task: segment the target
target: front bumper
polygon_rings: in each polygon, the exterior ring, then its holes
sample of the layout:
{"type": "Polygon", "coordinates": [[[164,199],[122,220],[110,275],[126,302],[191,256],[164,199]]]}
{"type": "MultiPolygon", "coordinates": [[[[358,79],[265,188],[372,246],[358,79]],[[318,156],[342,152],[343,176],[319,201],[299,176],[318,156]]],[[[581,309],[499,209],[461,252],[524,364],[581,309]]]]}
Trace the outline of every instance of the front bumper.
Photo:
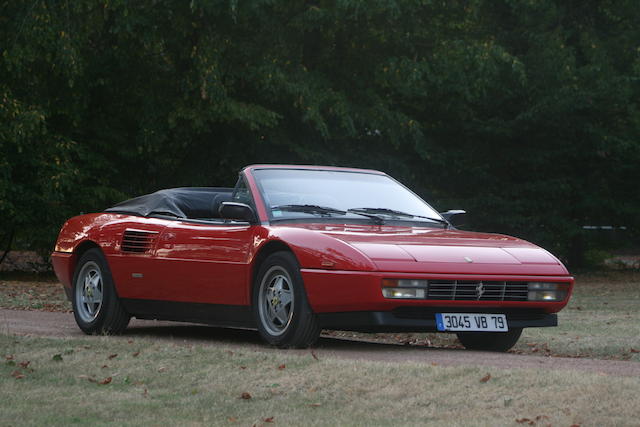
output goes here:
{"type": "Polygon", "coordinates": [[[73,273],[72,268],[74,257],[73,253],[67,252],[54,251],[51,255],[51,260],[54,271],[58,279],[62,284],[68,298],[71,300],[71,290],[73,273]]]}
{"type": "Polygon", "coordinates": [[[569,300],[574,280],[571,276],[524,276],[502,275],[475,275],[420,273],[395,273],[306,269],[302,268],[301,273],[309,302],[314,313],[379,312],[389,312],[410,307],[417,307],[425,310],[436,309],[440,312],[477,312],[473,310],[489,313],[523,312],[556,313],[565,307],[569,300]],[[411,279],[442,279],[500,281],[532,281],[565,283],[569,286],[567,295],[563,301],[515,301],[481,300],[391,299],[383,297],[381,285],[384,278],[411,279]]]}
{"type": "Polygon", "coordinates": [[[474,309],[469,307],[444,308],[424,307],[402,307],[392,311],[366,311],[356,312],[322,313],[318,315],[323,329],[330,329],[366,332],[437,332],[435,314],[449,312],[506,314],[508,329],[532,327],[550,327],[557,326],[557,315],[533,310],[474,309]]]}

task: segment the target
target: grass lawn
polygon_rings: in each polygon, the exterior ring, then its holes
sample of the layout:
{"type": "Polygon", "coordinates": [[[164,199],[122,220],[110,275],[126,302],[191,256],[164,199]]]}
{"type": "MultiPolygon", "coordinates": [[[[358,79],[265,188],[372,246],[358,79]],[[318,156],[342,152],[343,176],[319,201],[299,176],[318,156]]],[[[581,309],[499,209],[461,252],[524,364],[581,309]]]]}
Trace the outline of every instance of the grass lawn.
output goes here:
{"type": "MultiPolygon", "coordinates": [[[[38,338],[10,335],[0,328],[0,425],[87,424],[152,425],[336,425],[414,425],[638,425],[637,411],[640,406],[640,378],[615,376],[586,371],[505,370],[482,367],[446,367],[423,362],[391,363],[371,361],[358,361],[301,356],[271,349],[238,351],[237,347],[183,344],[139,338],[84,337],[80,339],[38,338]]],[[[560,313],[560,327],[527,329],[513,352],[520,353],[605,358],[640,361],[640,273],[612,273],[579,277],[571,304],[560,313]]],[[[0,307],[47,310],[70,310],[59,285],[52,281],[6,278],[0,279],[0,307]]],[[[377,334],[368,338],[437,347],[458,346],[453,336],[438,334],[377,334]]]]}
{"type": "Polygon", "coordinates": [[[446,367],[424,363],[395,363],[344,360],[289,354],[285,351],[253,350],[241,351],[224,346],[188,345],[139,339],[116,339],[108,337],[89,337],[78,339],[58,339],[19,337],[0,334],[0,344],[3,359],[0,363],[0,425],[66,425],[70,424],[159,425],[383,425],[534,425],[637,425],[637,409],[640,405],[640,379],[576,371],[508,370],[480,367],[446,367]]]}

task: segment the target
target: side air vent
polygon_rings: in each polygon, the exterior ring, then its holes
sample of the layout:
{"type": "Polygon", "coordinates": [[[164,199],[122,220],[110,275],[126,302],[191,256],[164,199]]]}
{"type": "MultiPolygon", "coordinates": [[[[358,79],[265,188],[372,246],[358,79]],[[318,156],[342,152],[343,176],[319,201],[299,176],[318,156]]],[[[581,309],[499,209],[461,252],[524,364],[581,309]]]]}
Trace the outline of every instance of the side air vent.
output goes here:
{"type": "Polygon", "coordinates": [[[136,253],[141,254],[150,251],[158,233],[156,232],[140,230],[127,229],[123,234],[121,245],[121,251],[127,253],[136,253]]]}

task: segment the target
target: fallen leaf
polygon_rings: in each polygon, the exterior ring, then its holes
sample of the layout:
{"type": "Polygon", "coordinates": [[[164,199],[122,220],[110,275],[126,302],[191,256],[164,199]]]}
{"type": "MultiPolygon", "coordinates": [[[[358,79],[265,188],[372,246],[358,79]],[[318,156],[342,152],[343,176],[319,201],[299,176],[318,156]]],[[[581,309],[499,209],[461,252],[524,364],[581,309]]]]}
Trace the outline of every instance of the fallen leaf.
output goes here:
{"type": "Polygon", "coordinates": [[[30,362],[31,361],[22,361],[24,362],[20,362],[19,365],[23,368],[27,368],[29,366],[30,362]]]}
{"type": "Polygon", "coordinates": [[[166,368],[164,367],[159,367],[158,370],[158,372],[165,372],[166,370],[166,368]]]}
{"type": "Polygon", "coordinates": [[[130,344],[134,343],[133,342],[132,338],[131,340],[130,338],[127,342],[130,344]]]}
{"type": "Polygon", "coordinates": [[[138,357],[140,353],[140,351],[137,351],[133,353],[132,356],[134,357],[138,357]]]}
{"type": "Polygon", "coordinates": [[[314,359],[318,361],[319,360],[314,350],[311,350],[311,354],[314,359]]]}
{"type": "Polygon", "coordinates": [[[308,406],[313,407],[318,407],[322,405],[319,403],[311,403],[313,404],[309,404],[308,406]]]}
{"type": "Polygon", "coordinates": [[[432,361],[431,366],[438,366],[439,364],[435,362],[433,362],[432,361]]]}
{"type": "Polygon", "coordinates": [[[55,361],[62,361],[63,359],[62,355],[60,354],[55,354],[54,356],[53,354],[52,360],[55,361]]]}
{"type": "Polygon", "coordinates": [[[101,367],[103,369],[104,369],[108,368],[108,364],[107,366],[106,364],[101,367]]]}
{"type": "Polygon", "coordinates": [[[535,422],[527,418],[520,418],[522,419],[518,419],[514,420],[518,423],[523,424],[527,423],[525,424],[533,425],[534,423],[535,422]]]}
{"type": "Polygon", "coordinates": [[[11,374],[11,376],[17,379],[21,379],[25,378],[25,374],[24,376],[20,371],[16,370],[14,370],[11,374]]]}
{"type": "Polygon", "coordinates": [[[14,355],[5,355],[5,359],[8,360],[12,360],[14,359],[14,355]]]}
{"type": "Polygon", "coordinates": [[[580,424],[573,424],[569,427],[580,427],[580,424]]]}
{"type": "Polygon", "coordinates": [[[97,384],[103,385],[106,385],[110,383],[111,383],[112,379],[112,377],[108,377],[104,379],[97,384]]]}
{"type": "Polygon", "coordinates": [[[251,394],[247,392],[243,392],[240,397],[243,399],[247,400],[252,398],[251,394]]]}
{"type": "Polygon", "coordinates": [[[272,416],[273,417],[264,418],[263,421],[267,423],[273,423],[274,421],[274,417],[272,416]]]}
{"type": "Polygon", "coordinates": [[[148,396],[148,392],[147,388],[144,388],[143,396],[146,397],[148,396]]]}
{"type": "Polygon", "coordinates": [[[632,353],[640,353],[640,350],[633,348],[631,348],[630,351],[632,353]]]}
{"type": "Polygon", "coordinates": [[[492,375],[488,374],[487,375],[480,379],[480,382],[484,383],[488,382],[491,378],[491,376],[492,375]]]}
{"type": "Polygon", "coordinates": [[[284,370],[286,367],[286,365],[284,364],[282,364],[278,366],[278,370],[284,370]]]}
{"type": "Polygon", "coordinates": [[[108,359],[113,359],[119,355],[117,354],[112,354],[108,356],[108,359]]]}
{"type": "Polygon", "coordinates": [[[244,366],[240,366],[240,369],[244,370],[245,369],[248,367],[244,366]]]}
{"type": "Polygon", "coordinates": [[[237,420],[237,418],[235,417],[230,417],[229,416],[228,421],[232,422],[236,422],[237,420]]]}

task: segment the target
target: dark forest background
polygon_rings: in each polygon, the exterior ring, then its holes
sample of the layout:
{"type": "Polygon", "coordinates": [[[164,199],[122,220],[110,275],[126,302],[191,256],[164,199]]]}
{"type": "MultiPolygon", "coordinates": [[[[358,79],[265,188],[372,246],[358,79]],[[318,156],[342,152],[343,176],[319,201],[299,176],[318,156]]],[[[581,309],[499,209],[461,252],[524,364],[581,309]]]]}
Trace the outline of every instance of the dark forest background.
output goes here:
{"type": "Polygon", "coordinates": [[[637,0],[604,1],[582,0],[315,0],[161,0],[139,1],[113,0],[0,0],[0,238],[15,234],[14,246],[50,250],[63,220],[80,212],[99,211],[121,199],[172,186],[234,185],[239,169],[250,163],[300,163],[363,167],[383,170],[415,190],[438,209],[463,208],[470,212],[468,228],[513,234],[541,244],[576,267],[589,262],[599,250],[625,250],[635,242],[640,221],[640,110],[640,7],[637,0]],[[596,238],[584,225],[624,226],[615,240],[596,238]]]}

